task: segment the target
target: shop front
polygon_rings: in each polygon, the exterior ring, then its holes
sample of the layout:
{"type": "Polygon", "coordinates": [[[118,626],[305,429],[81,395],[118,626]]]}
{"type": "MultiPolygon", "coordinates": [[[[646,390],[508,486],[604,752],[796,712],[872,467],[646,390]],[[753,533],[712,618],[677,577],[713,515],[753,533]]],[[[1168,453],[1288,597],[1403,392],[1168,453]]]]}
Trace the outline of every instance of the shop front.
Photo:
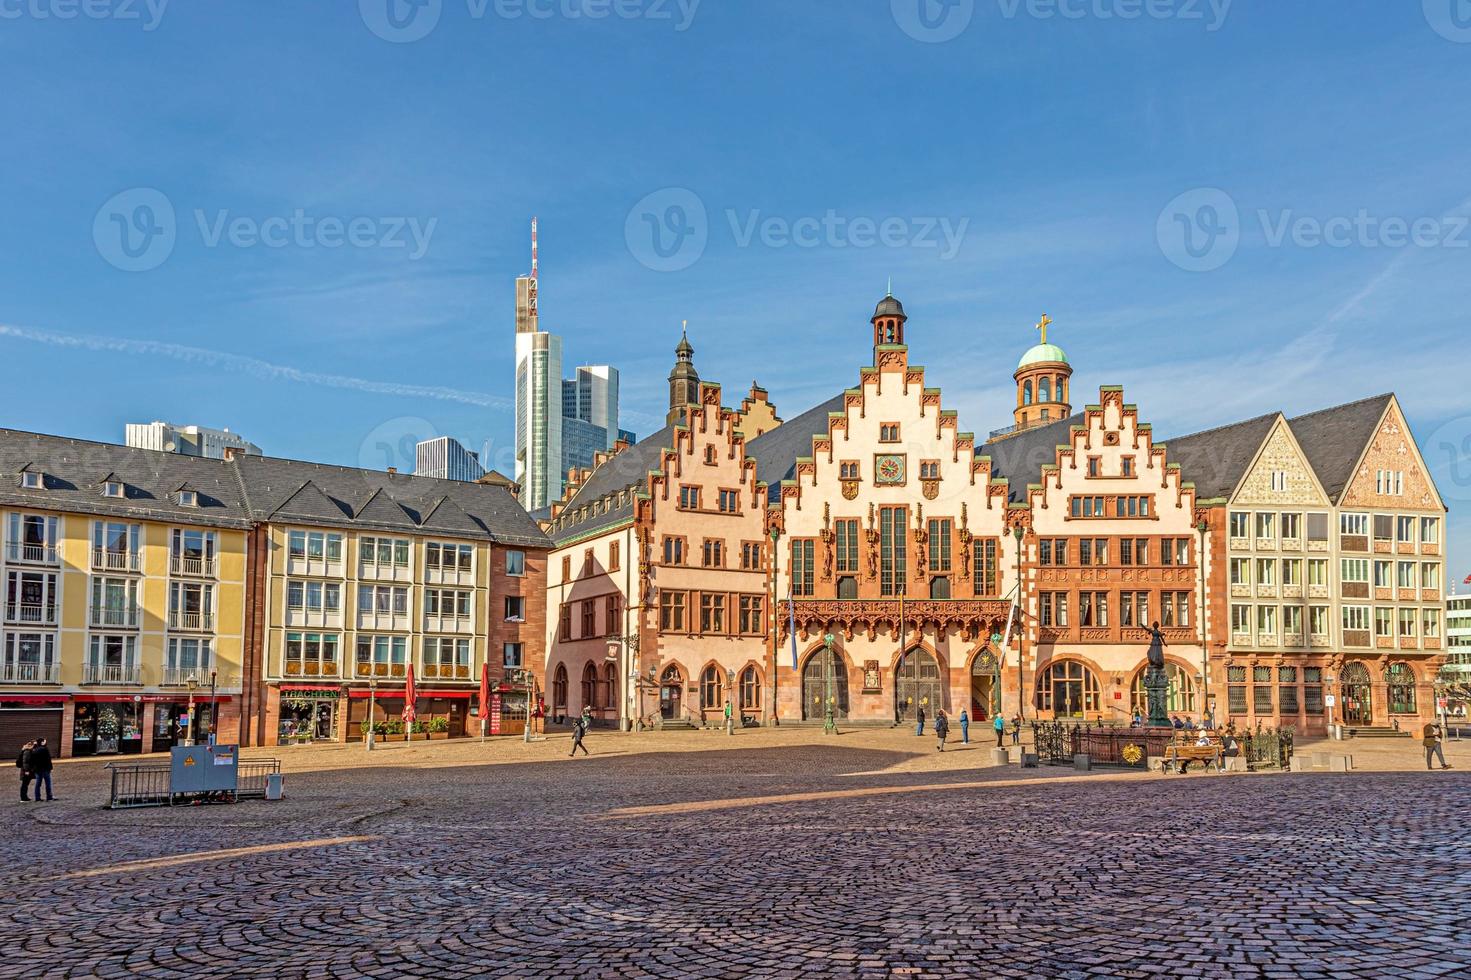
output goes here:
{"type": "Polygon", "coordinates": [[[328,742],[340,740],[339,725],[339,713],[340,691],[336,689],[298,689],[282,688],[280,695],[278,734],[278,744],[302,744],[312,742],[328,742]]]}
{"type": "Polygon", "coordinates": [[[141,754],[143,750],[144,708],[142,695],[107,697],[76,697],[71,752],[73,756],[115,755],[141,754]]]}
{"type": "Polygon", "coordinates": [[[62,753],[63,712],[67,695],[33,696],[0,693],[0,759],[15,759],[24,743],[45,737],[58,755],[62,753]]]}
{"type": "MultiPolygon", "coordinates": [[[[472,700],[477,694],[468,690],[426,690],[420,692],[416,702],[416,721],[413,734],[436,738],[460,738],[479,734],[479,725],[472,700]]],[[[358,689],[350,693],[347,741],[362,741],[370,710],[379,736],[390,739],[404,737],[407,733],[403,724],[404,699],[401,690],[387,694],[358,689]]]]}

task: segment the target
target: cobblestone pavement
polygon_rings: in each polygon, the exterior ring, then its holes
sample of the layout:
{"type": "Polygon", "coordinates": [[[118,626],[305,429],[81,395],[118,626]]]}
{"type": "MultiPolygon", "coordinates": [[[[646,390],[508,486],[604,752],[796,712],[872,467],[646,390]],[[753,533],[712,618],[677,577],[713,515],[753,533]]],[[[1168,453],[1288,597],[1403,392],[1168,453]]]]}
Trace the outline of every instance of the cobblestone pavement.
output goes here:
{"type": "Polygon", "coordinates": [[[9,945],[0,976],[462,977],[479,976],[1207,976],[1428,977],[1471,972],[1471,914],[1464,902],[1471,861],[1461,821],[1471,802],[1471,776],[1457,771],[1166,777],[976,768],[985,751],[933,753],[933,742],[886,731],[836,738],[788,730],[781,733],[592,736],[592,758],[566,759],[567,742],[390,746],[370,756],[359,748],[285,749],[288,800],[209,807],[104,812],[105,775],[95,759],[60,765],[57,804],[5,803],[3,887],[9,945]]]}

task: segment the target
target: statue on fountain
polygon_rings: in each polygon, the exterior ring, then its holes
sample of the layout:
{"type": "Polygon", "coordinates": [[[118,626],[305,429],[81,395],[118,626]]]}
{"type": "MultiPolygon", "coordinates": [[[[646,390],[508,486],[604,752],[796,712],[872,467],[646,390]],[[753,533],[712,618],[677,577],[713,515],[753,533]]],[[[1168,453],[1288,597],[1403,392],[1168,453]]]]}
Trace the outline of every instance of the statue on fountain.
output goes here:
{"type": "Polygon", "coordinates": [[[1148,713],[1148,725],[1152,727],[1171,727],[1168,709],[1169,682],[1165,670],[1164,649],[1166,645],[1159,623],[1155,622],[1151,630],[1151,640],[1147,655],[1148,664],[1143,681],[1147,699],[1148,713]]]}

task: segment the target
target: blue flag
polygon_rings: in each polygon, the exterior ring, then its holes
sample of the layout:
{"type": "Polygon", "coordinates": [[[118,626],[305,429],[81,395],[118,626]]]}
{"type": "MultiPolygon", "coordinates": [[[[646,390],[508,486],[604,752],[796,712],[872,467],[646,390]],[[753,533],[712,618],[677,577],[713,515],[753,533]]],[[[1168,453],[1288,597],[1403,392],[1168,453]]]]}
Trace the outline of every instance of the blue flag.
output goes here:
{"type": "Polygon", "coordinates": [[[798,670],[798,649],[795,626],[795,605],[789,592],[789,634],[791,638],[792,670],[798,670]]]}

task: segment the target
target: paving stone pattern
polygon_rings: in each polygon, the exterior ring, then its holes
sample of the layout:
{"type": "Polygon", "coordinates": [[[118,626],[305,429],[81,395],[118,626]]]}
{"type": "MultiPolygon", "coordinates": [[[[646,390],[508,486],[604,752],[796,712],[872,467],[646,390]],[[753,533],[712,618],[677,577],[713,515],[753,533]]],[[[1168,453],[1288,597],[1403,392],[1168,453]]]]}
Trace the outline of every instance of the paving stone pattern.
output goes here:
{"type": "Polygon", "coordinates": [[[1471,780],[1457,772],[1148,777],[980,769],[904,770],[902,751],[803,736],[792,744],[687,752],[642,751],[567,761],[554,749],[500,765],[391,764],[290,774],[288,802],[164,810],[100,811],[106,787],[97,761],[60,767],[57,804],[5,803],[7,950],[0,976],[544,977],[923,977],[1260,976],[1350,978],[1465,976],[1471,973],[1471,914],[1465,901],[1471,859],[1460,824],[1471,800],[1471,780]],[[114,865],[220,849],[359,835],[373,840],[134,869],[114,865]],[[889,792],[762,804],[753,797],[875,788],[889,792]],[[739,804],[685,809],[715,799],[739,804]]]}

